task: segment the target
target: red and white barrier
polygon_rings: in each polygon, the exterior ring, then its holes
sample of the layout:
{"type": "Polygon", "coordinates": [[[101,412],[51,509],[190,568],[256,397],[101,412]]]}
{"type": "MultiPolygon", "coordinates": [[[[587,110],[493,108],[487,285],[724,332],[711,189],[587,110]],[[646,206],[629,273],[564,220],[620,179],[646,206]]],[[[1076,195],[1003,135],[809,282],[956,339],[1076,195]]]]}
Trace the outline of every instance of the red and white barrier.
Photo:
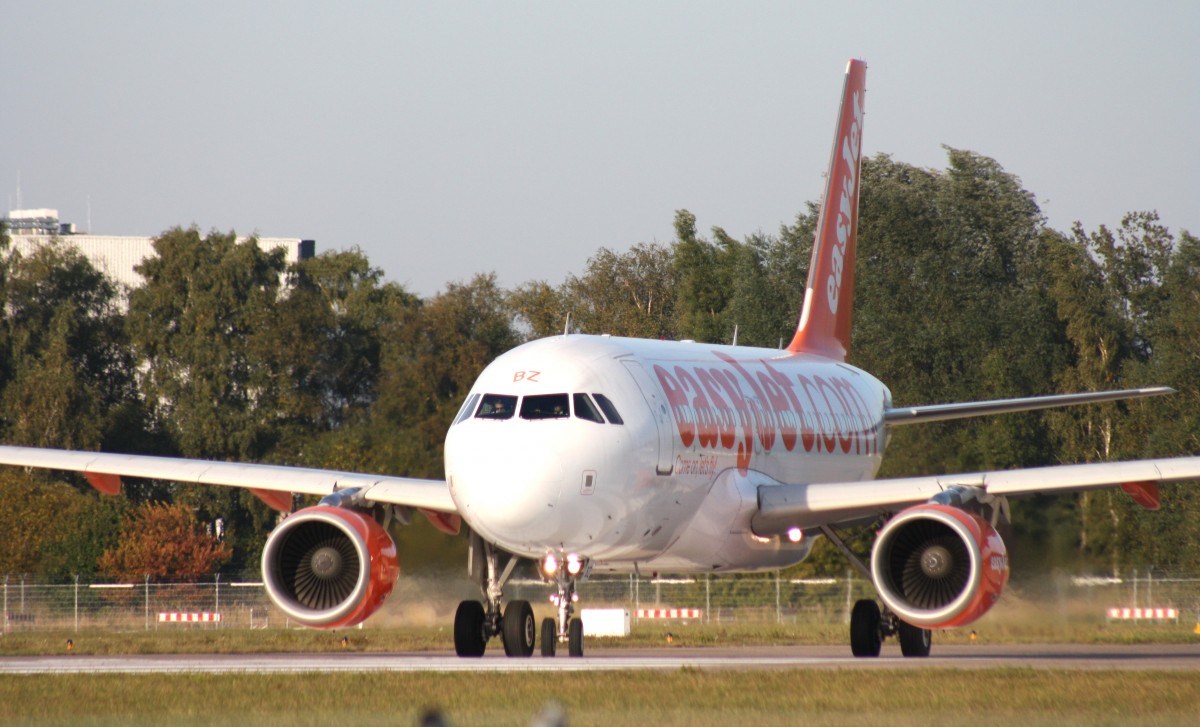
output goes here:
{"type": "Polygon", "coordinates": [[[666,619],[700,619],[702,614],[702,609],[637,609],[637,618],[642,619],[642,618],[653,619],[657,618],[666,619]]]}
{"type": "Polygon", "coordinates": [[[1177,608],[1110,608],[1107,612],[1108,620],[1177,620],[1179,614],[1177,608]]]}
{"type": "Polygon", "coordinates": [[[195,612],[160,612],[157,620],[161,623],[184,623],[201,622],[205,623],[221,621],[221,613],[195,612]]]}

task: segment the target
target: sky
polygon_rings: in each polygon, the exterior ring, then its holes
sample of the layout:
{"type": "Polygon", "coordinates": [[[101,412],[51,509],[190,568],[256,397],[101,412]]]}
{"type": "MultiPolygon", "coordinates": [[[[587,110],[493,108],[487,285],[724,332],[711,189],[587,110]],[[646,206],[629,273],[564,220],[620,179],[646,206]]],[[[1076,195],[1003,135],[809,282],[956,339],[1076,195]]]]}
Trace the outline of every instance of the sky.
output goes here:
{"type": "Polygon", "coordinates": [[[174,226],[317,240],[317,251],[358,247],[391,280],[424,297],[489,271],[507,288],[535,279],[558,285],[603,247],[621,252],[640,242],[671,243],[676,209],[692,211],[702,232],[717,225],[736,237],[777,232],[821,193],[847,58],[868,61],[864,153],[943,170],[946,145],[990,156],[1023,181],[1055,229],[1115,227],[1129,210],[1156,210],[1168,228],[1200,234],[1200,2],[1012,1],[1001,3],[919,2],[340,2],[78,2],[1,0],[0,205],[59,209],[61,220],[98,234],[154,235],[174,226]]]}

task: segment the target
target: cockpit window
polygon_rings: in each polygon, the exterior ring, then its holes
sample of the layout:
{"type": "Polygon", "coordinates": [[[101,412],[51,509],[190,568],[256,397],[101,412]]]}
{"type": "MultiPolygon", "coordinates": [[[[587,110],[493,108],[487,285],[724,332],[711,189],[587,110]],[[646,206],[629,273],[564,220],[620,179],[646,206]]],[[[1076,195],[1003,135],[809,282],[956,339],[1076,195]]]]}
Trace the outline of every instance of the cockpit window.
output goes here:
{"type": "Polygon", "coordinates": [[[593,392],[593,396],[610,423],[620,425],[624,423],[612,402],[605,395],[593,392]]]}
{"type": "Polygon", "coordinates": [[[555,394],[526,396],[522,401],[520,415],[522,419],[532,420],[566,418],[570,416],[569,405],[569,397],[567,393],[555,394]]]}
{"type": "Polygon", "coordinates": [[[475,418],[505,420],[511,418],[515,412],[517,400],[516,396],[493,394],[484,394],[475,418]]]}
{"type": "Polygon", "coordinates": [[[455,419],[454,424],[457,424],[467,419],[473,414],[480,397],[479,393],[474,393],[464,403],[455,419]]]}
{"type": "Polygon", "coordinates": [[[603,424],[604,420],[600,413],[587,394],[581,393],[575,393],[573,397],[574,413],[577,418],[603,424]]]}

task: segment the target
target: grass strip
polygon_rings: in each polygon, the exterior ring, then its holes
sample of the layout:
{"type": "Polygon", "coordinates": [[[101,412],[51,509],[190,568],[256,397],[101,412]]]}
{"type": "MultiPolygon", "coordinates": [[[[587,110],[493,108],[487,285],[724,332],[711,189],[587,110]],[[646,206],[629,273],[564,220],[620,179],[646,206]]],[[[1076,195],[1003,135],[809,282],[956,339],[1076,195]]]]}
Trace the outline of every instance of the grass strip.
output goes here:
{"type": "MultiPolygon", "coordinates": [[[[0,655],[13,656],[62,654],[70,646],[73,653],[91,655],[172,654],[179,653],[213,654],[439,651],[453,650],[453,635],[448,627],[373,628],[330,631],[303,629],[257,630],[178,626],[170,629],[127,631],[43,631],[15,632],[0,637],[0,655]]],[[[588,645],[609,648],[641,648],[667,645],[696,647],[729,646],[848,645],[846,626],[819,625],[721,624],[642,622],[628,638],[588,639],[588,645]]],[[[1040,628],[1013,629],[990,627],[977,629],[975,644],[1046,643],[1125,644],[1148,643],[1200,643],[1200,635],[1181,625],[1160,626],[1150,624],[1109,626],[1101,624],[1048,629],[1040,628]]],[[[972,643],[971,629],[936,632],[935,649],[939,645],[972,643]]]]}
{"type": "Polygon", "coordinates": [[[8,676],[0,684],[0,722],[7,724],[134,725],[240,725],[417,724],[425,710],[438,709],[450,725],[529,725],[548,711],[561,710],[571,725],[840,725],[844,724],[941,725],[1093,725],[1116,724],[1194,725],[1200,706],[1200,680],[1184,672],[1142,672],[1134,679],[1121,672],[1005,669],[964,672],[955,670],[677,670],[665,673],[613,672],[555,675],[511,673],[397,673],[282,675],[112,675],[8,676]]]}

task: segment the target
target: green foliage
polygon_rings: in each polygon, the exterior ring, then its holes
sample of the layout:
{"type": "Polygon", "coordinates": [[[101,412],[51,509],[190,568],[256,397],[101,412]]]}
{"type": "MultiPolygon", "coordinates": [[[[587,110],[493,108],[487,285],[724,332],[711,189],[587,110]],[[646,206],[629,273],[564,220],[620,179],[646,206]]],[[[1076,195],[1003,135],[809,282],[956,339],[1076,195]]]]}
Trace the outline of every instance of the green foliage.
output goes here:
{"type": "MultiPolygon", "coordinates": [[[[1152,212],[1127,214],[1115,233],[1102,226],[1090,234],[1077,224],[1070,239],[1057,234],[1045,236],[1051,291],[1070,346],[1069,363],[1056,374],[1066,389],[1097,389],[1162,384],[1178,387],[1179,394],[1161,399],[1069,409],[1047,414],[1063,461],[1100,461],[1149,456],[1175,456],[1200,452],[1195,404],[1200,396],[1200,378],[1196,373],[1196,343],[1200,329],[1200,304],[1195,296],[1200,277],[1196,240],[1185,232],[1177,241],[1152,212]]],[[[1080,556],[1117,574],[1131,565],[1173,565],[1193,561],[1198,554],[1195,536],[1200,527],[1194,486],[1164,488],[1162,513],[1145,513],[1121,492],[1084,493],[1075,498],[1074,527],[1080,556]]]]}
{"type": "MultiPolygon", "coordinates": [[[[951,148],[946,172],[914,168],[881,155],[863,160],[855,330],[852,351],[853,361],[890,385],[897,403],[932,403],[1053,393],[1055,368],[1064,358],[1061,336],[1042,278],[1037,242],[1044,222],[1031,195],[993,160],[951,148]]],[[[1053,455],[1043,423],[1034,415],[1015,415],[987,420],[898,429],[883,474],[895,475],[1047,464],[1053,455]]]]}
{"type": "Polygon", "coordinates": [[[669,249],[656,244],[639,243],[623,254],[602,247],[590,260],[583,276],[569,275],[561,288],[561,294],[572,314],[573,330],[596,334],[600,333],[647,338],[677,338],[675,322],[676,282],[669,249]]]}
{"type": "MultiPolygon", "coordinates": [[[[735,239],[718,226],[702,237],[691,211],[675,211],[673,242],[598,250],[583,270],[557,284],[537,280],[507,291],[483,274],[423,301],[391,282],[357,250],[327,253],[288,268],[280,251],[268,252],[234,234],[173,228],[155,239],[155,255],[138,267],[146,282],[130,292],[128,312],[121,311],[115,287],[67,245],[53,243],[26,257],[0,254],[0,428],[5,442],[290,464],[438,478],[443,475],[442,436],[476,376],[493,358],[527,339],[570,331],[732,343],[773,348],[790,339],[802,302],[818,212],[811,202],[776,233],[735,239]]],[[[1173,234],[1151,211],[1127,214],[1117,230],[1049,230],[1033,195],[995,160],[967,151],[948,148],[946,169],[921,169],[881,155],[863,160],[852,362],[889,384],[897,404],[920,404],[1162,384],[1181,390],[1172,398],[896,429],[884,476],[1200,453],[1200,241],[1187,233],[1173,234]]],[[[1143,513],[1120,491],[1017,501],[1010,542],[1015,561],[1096,566],[1110,571],[1153,562],[1167,568],[1200,558],[1200,509],[1195,487],[1166,488],[1163,513],[1143,513]]],[[[60,577],[94,568],[99,549],[112,548],[121,508],[84,488],[58,483],[20,507],[29,522],[9,525],[29,548],[9,555],[10,567],[60,577]],[[72,521],[71,534],[55,540],[56,519],[72,521]]],[[[244,490],[130,482],[125,485],[134,502],[170,500],[206,522],[224,518],[232,570],[252,570],[276,514],[244,490]]],[[[463,539],[446,539],[423,524],[396,530],[402,554],[419,562],[462,559],[463,539]]],[[[802,574],[845,572],[842,556],[820,543],[802,574]]],[[[0,226],[0,253],[10,243],[0,226]]]]}
{"type": "Polygon", "coordinates": [[[127,327],[142,372],[141,391],[155,406],[156,422],[171,433],[182,454],[189,457],[261,459],[273,443],[270,421],[276,396],[270,368],[259,365],[270,345],[269,332],[285,266],[281,249],[265,254],[253,240],[238,245],[235,234],[212,233],[202,239],[196,229],[173,229],[164,233],[153,242],[157,254],[137,267],[147,282],[131,293],[127,327]]]}
{"type": "Polygon", "coordinates": [[[106,549],[115,545],[119,534],[119,525],[126,503],[122,498],[104,497],[94,492],[84,492],[49,477],[44,473],[27,473],[7,469],[0,472],[0,497],[6,505],[0,509],[0,532],[4,533],[3,545],[0,549],[0,573],[33,575],[51,580],[68,580],[74,575],[91,577],[97,574],[97,560],[106,549]]]}
{"type": "MultiPolygon", "coordinates": [[[[672,248],[674,274],[678,282],[675,307],[678,331],[682,337],[713,343],[733,343],[735,334],[738,344],[775,347],[794,324],[800,308],[797,297],[788,293],[797,288],[796,281],[804,279],[808,256],[799,267],[789,270],[795,276],[790,280],[771,264],[786,263],[797,239],[786,234],[778,238],[755,234],[743,242],[733,239],[721,228],[713,227],[711,241],[698,237],[695,228],[695,217],[685,209],[676,212],[675,224],[677,239],[672,248]]],[[[811,234],[807,248],[811,254],[811,234]]]]}
{"type": "Polygon", "coordinates": [[[9,259],[3,298],[6,312],[3,338],[9,345],[7,367],[11,377],[3,391],[2,402],[6,425],[4,439],[13,443],[95,450],[103,444],[108,418],[115,408],[135,397],[131,360],[117,303],[117,291],[104,275],[93,268],[80,252],[56,239],[26,257],[15,253],[9,259]]]}
{"type": "Polygon", "coordinates": [[[380,334],[419,302],[395,283],[383,283],[381,270],[372,267],[360,250],[332,252],[302,261],[289,270],[289,281],[284,296],[275,309],[271,324],[261,331],[264,344],[260,364],[271,368],[276,410],[272,417],[275,446],[267,458],[288,462],[306,462],[311,455],[307,448],[312,438],[362,420],[377,398],[385,339],[380,334]]]}
{"type": "Polygon", "coordinates": [[[554,287],[544,281],[530,281],[519,286],[508,294],[506,304],[513,312],[516,318],[516,324],[526,340],[532,340],[562,334],[567,326],[569,306],[563,290],[554,287]]]}

